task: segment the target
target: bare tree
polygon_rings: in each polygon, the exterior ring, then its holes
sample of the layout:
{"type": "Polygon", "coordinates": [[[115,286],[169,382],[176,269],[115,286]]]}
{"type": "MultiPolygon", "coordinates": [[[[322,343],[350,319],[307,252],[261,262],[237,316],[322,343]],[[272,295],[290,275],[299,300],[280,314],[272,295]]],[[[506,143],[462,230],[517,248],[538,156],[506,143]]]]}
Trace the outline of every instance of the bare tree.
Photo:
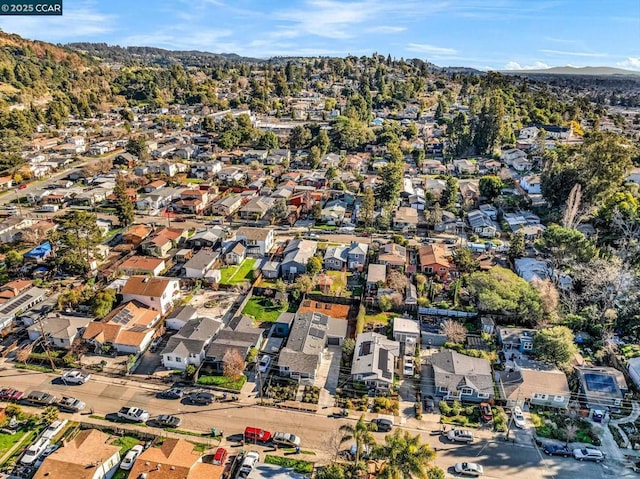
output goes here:
{"type": "Polygon", "coordinates": [[[568,446],[569,442],[573,441],[576,437],[578,430],[579,432],[579,427],[574,424],[567,424],[564,429],[566,441],[565,445],[568,446]]]}
{"type": "Polygon", "coordinates": [[[399,293],[404,293],[405,289],[409,285],[409,281],[407,277],[403,274],[397,271],[391,271],[388,275],[387,279],[387,283],[388,287],[399,293]]]}
{"type": "Polygon", "coordinates": [[[21,234],[21,240],[25,243],[32,245],[40,244],[41,241],[46,238],[48,228],[45,220],[36,224],[29,228],[24,229],[20,232],[21,234]]]}
{"type": "Polygon", "coordinates": [[[532,285],[538,290],[542,303],[543,308],[549,320],[555,322],[558,318],[558,308],[560,297],[558,290],[553,282],[549,279],[542,280],[536,277],[532,282],[532,285]]]}
{"type": "Polygon", "coordinates": [[[446,335],[448,340],[457,343],[461,344],[465,342],[467,333],[467,329],[459,322],[455,320],[451,319],[447,319],[442,322],[440,326],[441,332],[446,335]]]}
{"type": "Polygon", "coordinates": [[[571,190],[566,203],[562,225],[566,228],[574,229],[581,221],[585,212],[581,209],[582,187],[579,183],[576,183],[571,190]]]}
{"type": "Polygon", "coordinates": [[[22,348],[17,351],[16,356],[16,360],[21,362],[25,364],[26,365],[28,361],[30,354],[30,352],[28,348],[22,348]]]}
{"type": "Polygon", "coordinates": [[[616,242],[618,249],[618,253],[623,262],[626,262],[630,254],[632,248],[640,239],[640,221],[632,221],[625,217],[617,207],[612,213],[611,220],[612,229],[616,232],[616,242]]]}
{"type": "Polygon", "coordinates": [[[244,372],[245,366],[245,361],[237,349],[227,349],[223,357],[223,370],[224,376],[232,380],[236,380],[240,378],[244,372]]]}

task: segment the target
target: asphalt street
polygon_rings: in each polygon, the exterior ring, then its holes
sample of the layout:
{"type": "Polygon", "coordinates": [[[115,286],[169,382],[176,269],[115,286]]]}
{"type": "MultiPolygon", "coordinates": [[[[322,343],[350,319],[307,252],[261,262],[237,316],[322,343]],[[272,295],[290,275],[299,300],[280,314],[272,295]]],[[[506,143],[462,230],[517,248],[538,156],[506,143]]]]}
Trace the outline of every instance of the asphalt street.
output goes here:
{"type": "MultiPolygon", "coordinates": [[[[227,441],[238,438],[246,426],[260,427],[274,432],[279,431],[294,433],[302,438],[303,448],[316,451],[318,461],[323,462],[334,456],[338,449],[348,448],[348,444],[340,447],[337,442],[339,425],[356,421],[358,416],[354,414],[348,418],[336,419],[327,417],[330,412],[315,414],[257,406],[255,397],[242,397],[239,402],[214,404],[207,406],[191,406],[182,404],[176,400],[162,400],[155,397],[158,387],[139,382],[95,376],[86,384],[79,386],[69,386],[53,383],[57,375],[14,369],[8,363],[6,368],[0,371],[0,386],[16,388],[26,392],[42,389],[58,396],[69,395],[85,401],[94,414],[100,416],[115,412],[122,406],[135,406],[147,409],[153,417],[160,414],[173,414],[183,419],[180,429],[207,432],[213,427],[223,430],[227,441]]],[[[431,432],[440,429],[438,424],[421,421],[416,427],[402,427],[414,434],[420,434],[422,439],[437,450],[436,464],[452,473],[452,467],[457,461],[479,462],[485,467],[485,477],[492,479],[522,478],[531,479],[597,479],[608,476],[623,477],[634,477],[633,473],[608,464],[582,463],[570,458],[550,458],[541,454],[539,450],[531,444],[507,443],[495,437],[481,437],[471,445],[454,444],[431,432]]],[[[374,433],[379,441],[384,441],[384,433],[374,433]]],[[[80,420],[85,416],[75,414],[73,419],[80,420]]]]}

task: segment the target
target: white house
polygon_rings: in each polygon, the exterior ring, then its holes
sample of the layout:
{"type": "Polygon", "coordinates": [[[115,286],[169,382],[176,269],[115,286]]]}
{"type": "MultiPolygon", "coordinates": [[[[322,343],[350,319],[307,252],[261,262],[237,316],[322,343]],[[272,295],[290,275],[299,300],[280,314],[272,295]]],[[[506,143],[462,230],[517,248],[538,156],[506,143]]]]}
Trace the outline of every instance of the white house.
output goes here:
{"type": "Polygon", "coordinates": [[[222,327],[222,322],[211,318],[197,318],[189,321],[173,336],[169,339],[166,346],[162,352],[162,363],[165,368],[171,370],[185,370],[188,365],[191,364],[197,367],[201,364],[205,357],[206,349],[222,327]]]}
{"type": "Polygon", "coordinates": [[[240,227],[236,232],[236,239],[244,243],[246,247],[246,254],[250,256],[256,256],[261,257],[267,255],[274,245],[275,240],[273,228],[240,227]]]}
{"type": "Polygon", "coordinates": [[[180,289],[179,280],[173,278],[161,277],[135,276],[131,276],[126,282],[121,291],[123,298],[123,302],[131,301],[135,300],[158,311],[163,315],[167,313],[172,308],[174,300],[180,289]]]}
{"type": "Polygon", "coordinates": [[[520,181],[520,185],[527,193],[532,194],[541,194],[541,180],[540,175],[530,175],[523,177],[520,181]]]}
{"type": "Polygon", "coordinates": [[[508,165],[512,166],[514,160],[522,158],[527,159],[527,153],[519,149],[514,148],[502,151],[500,159],[508,165]]]}
{"type": "Polygon", "coordinates": [[[204,249],[201,250],[185,263],[184,268],[186,278],[195,278],[200,279],[204,278],[206,274],[213,266],[219,257],[219,253],[204,249]]]}

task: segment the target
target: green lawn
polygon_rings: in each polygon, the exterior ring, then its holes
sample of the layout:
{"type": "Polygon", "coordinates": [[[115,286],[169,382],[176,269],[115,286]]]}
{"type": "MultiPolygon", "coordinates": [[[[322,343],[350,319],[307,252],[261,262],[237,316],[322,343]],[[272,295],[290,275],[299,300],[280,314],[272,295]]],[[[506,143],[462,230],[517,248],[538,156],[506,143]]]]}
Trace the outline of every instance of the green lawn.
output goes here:
{"type": "Polygon", "coordinates": [[[247,376],[243,375],[237,380],[232,380],[224,376],[201,376],[196,383],[204,385],[215,386],[222,388],[240,391],[242,387],[247,380],[247,376]]]}
{"type": "Polygon", "coordinates": [[[312,474],[314,466],[312,462],[297,459],[293,459],[288,457],[275,456],[271,455],[266,455],[265,460],[265,464],[272,464],[281,466],[287,468],[293,469],[294,472],[301,474],[312,474]]]}
{"type": "Polygon", "coordinates": [[[365,323],[377,323],[388,324],[390,320],[394,318],[400,316],[396,313],[382,312],[375,315],[371,315],[367,314],[365,317],[365,323]]]}
{"type": "Polygon", "coordinates": [[[120,437],[113,442],[113,445],[119,446],[121,447],[120,454],[123,458],[127,451],[128,451],[134,446],[140,443],[140,441],[138,438],[131,436],[125,436],[120,437]]]}
{"type": "Polygon", "coordinates": [[[252,296],[248,301],[242,312],[244,314],[251,317],[259,322],[275,322],[282,312],[279,306],[273,304],[270,299],[259,296],[252,296]]]}
{"type": "Polygon", "coordinates": [[[31,431],[17,431],[15,435],[5,434],[0,434],[0,456],[2,456],[6,453],[28,433],[31,431]]]}
{"type": "Polygon", "coordinates": [[[256,261],[255,259],[247,258],[239,265],[227,266],[221,269],[221,278],[220,283],[230,285],[240,284],[246,281],[253,281],[253,272],[256,261]]]}

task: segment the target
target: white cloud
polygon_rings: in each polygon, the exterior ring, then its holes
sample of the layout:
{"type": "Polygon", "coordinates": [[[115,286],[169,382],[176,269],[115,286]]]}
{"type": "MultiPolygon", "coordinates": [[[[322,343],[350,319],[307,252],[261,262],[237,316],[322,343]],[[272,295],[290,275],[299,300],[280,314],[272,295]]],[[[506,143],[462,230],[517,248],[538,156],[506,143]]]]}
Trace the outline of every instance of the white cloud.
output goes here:
{"type": "Polygon", "coordinates": [[[436,55],[454,55],[459,52],[456,49],[441,47],[428,44],[418,43],[408,43],[406,50],[413,52],[424,53],[436,55]]]}
{"type": "Polygon", "coordinates": [[[551,67],[547,64],[539,61],[537,61],[530,65],[522,65],[514,61],[509,61],[505,66],[505,70],[530,70],[547,69],[551,67]]]}
{"type": "Polygon", "coordinates": [[[639,70],[640,72],[640,57],[628,57],[627,59],[623,61],[616,64],[618,67],[627,69],[632,70],[639,70]]]}
{"type": "Polygon", "coordinates": [[[0,28],[5,31],[16,33],[24,37],[28,38],[54,42],[61,41],[68,41],[71,32],[74,39],[104,34],[113,30],[116,22],[116,16],[97,12],[94,8],[93,2],[88,1],[69,6],[65,3],[62,16],[18,16],[0,17],[0,28]]]}
{"type": "Polygon", "coordinates": [[[585,57],[604,57],[609,56],[605,53],[587,52],[581,52],[567,51],[548,49],[542,49],[538,52],[554,55],[564,56],[585,57]]]}
{"type": "Polygon", "coordinates": [[[406,30],[406,27],[392,26],[379,26],[375,27],[369,28],[365,30],[367,33],[372,33],[389,34],[398,33],[402,32],[406,30]]]}
{"type": "Polygon", "coordinates": [[[237,47],[234,43],[220,43],[221,39],[231,36],[233,32],[230,30],[207,30],[189,31],[186,27],[177,26],[172,30],[165,30],[165,32],[161,32],[146,34],[132,35],[122,39],[119,43],[125,46],[153,46],[170,49],[193,49],[218,52],[229,51],[237,47]]]}

